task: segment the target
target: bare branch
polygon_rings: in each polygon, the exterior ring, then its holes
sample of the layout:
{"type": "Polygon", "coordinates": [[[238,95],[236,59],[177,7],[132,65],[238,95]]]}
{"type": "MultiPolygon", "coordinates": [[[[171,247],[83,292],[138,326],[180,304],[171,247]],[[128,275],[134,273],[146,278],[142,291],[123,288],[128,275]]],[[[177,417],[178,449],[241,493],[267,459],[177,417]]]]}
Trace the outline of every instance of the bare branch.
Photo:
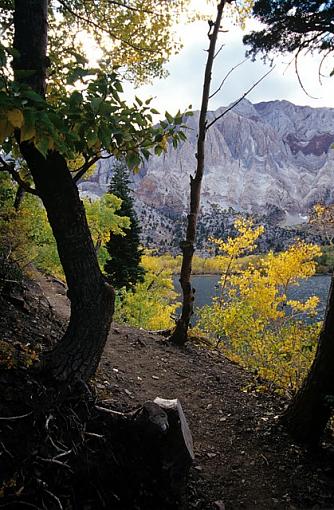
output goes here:
{"type": "Polygon", "coordinates": [[[274,66],[266,73],[256,82],[236,101],[222,113],[222,114],[215,118],[206,126],[206,130],[207,130],[214,124],[223,117],[230,111],[246,97],[259,83],[263,80],[274,70],[275,66],[274,66]]]}
{"type": "Polygon", "coordinates": [[[82,166],[82,167],[78,169],[78,171],[74,177],[73,178],[74,183],[78,182],[89,169],[92,165],[96,163],[100,158],[100,156],[96,156],[91,159],[92,160],[87,160],[82,166]]]}
{"type": "MultiPolygon", "coordinates": [[[[245,58],[245,59],[230,69],[223,79],[220,85],[215,92],[210,95],[209,98],[210,99],[212,98],[221,90],[229,76],[233,73],[233,71],[243,64],[247,61],[249,60],[249,58],[245,58]]],[[[217,51],[216,56],[218,53],[217,51]]],[[[223,47],[222,45],[221,48],[223,47]]]]}
{"type": "Polygon", "coordinates": [[[298,57],[302,50],[302,48],[300,48],[297,52],[295,56],[294,62],[295,66],[295,72],[300,86],[304,92],[309,98],[314,99],[320,99],[317,97],[315,97],[308,93],[305,88],[303,84],[299,73],[298,64],[298,57]]]}
{"type": "Polygon", "coordinates": [[[5,417],[0,417],[0,420],[7,421],[11,421],[24,418],[29,416],[33,413],[31,412],[21,415],[5,417]]]}

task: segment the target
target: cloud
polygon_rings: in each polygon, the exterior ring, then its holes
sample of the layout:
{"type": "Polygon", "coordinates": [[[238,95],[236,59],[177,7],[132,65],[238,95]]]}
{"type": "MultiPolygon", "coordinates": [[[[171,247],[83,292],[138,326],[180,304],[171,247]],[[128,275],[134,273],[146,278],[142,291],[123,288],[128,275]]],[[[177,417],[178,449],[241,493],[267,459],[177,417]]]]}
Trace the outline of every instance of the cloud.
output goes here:
{"type": "MultiPolygon", "coordinates": [[[[184,43],[184,47],[178,55],[172,57],[167,67],[169,74],[167,78],[160,80],[155,80],[153,84],[141,87],[135,90],[128,84],[125,88],[129,100],[135,94],[140,97],[155,97],[154,106],[163,113],[166,109],[174,114],[178,109],[183,110],[191,104],[195,110],[200,108],[204,71],[207,54],[208,40],[207,36],[208,26],[207,22],[198,21],[189,25],[184,25],[181,30],[184,43]]],[[[307,93],[319,99],[312,99],[302,90],[295,72],[294,63],[290,63],[292,55],[275,57],[276,67],[268,77],[255,88],[247,98],[253,102],[257,102],[284,99],[300,105],[309,105],[315,107],[327,106],[334,107],[334,97],[332,93],[333,79],[324,79],[321,87],[318,78],[319,56],[308,55],[300,59],[298,69],[304,87],[307,93]]],[[[223,105],[227,105],[239,98],[255,82],[268,71],[270,65],[265,65],[259,58],[254,62],[248,61],[233,72],[220,93],[215,96],[210,105],[209,109],[215,109],[223,105]]],[[[228,32],[222,34],[220,43],[225,45],[216,60],[213,73],[212,92],[217,88],[228,71],[244,59],[246,49],[242,43],[243,32],[237,27],[230,24],[228,32]]]]}

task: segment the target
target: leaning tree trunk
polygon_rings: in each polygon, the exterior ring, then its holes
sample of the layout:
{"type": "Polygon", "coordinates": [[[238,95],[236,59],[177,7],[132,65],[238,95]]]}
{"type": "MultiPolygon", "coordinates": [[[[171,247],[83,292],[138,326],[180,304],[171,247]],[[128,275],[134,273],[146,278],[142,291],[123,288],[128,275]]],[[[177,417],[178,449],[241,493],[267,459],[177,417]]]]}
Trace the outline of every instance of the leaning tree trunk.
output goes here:
{"type": "Polygon", "coordinates": [[[282,418],[283,422],[290,433],[296,440],[310,446],[316,446],[320,440],[331,414],[331,410],[330,399],[333,406],[334,390],[334,277],[333,275],[329,295],[323,327],[319,337],[319,342],[315,358],[308,375],[300,389],[292,401],[282,418]]]}
{"type": "Polygon", "coordinates": [[[192,264],[193,255],[195,250],[196,231],[198,212],[199,214],[201,186],[204,169],[206,126],[206,119],[210,94],[210,89],[213,63],[215,56],[215,49],[224,7],[227,0],[221,0],[217,7],[217,14],[215,23],[210,25],[209,38],[210,42],[209,47],[204,79],[202,99],[199,122],[199,129],[196,154],[197,164],[196,172],[194,177],[190,176],[190,212],[187,218],[187,224],[186,239],[181,243],[181,247],[183,256],[180,277],[180,282],[183,296],[181,316],[178,320],[175,329],[170,338],[171,342],[177,345],[185,345],[187,338],[189,325],[193,311],[193,307],[195,291],[191,284],[192,264]]]}
{"type": "MultiPolygon", "coordinates": [[[[69,289],[68,295],[71,302],[71,315],[68,328],[64,336],[55,349],[46,355],[41,363],[53,377],[68,383],[79,379],[85,381],[95,372],[107,337],[113,312],[114,296],[113,290],[105,283],[99,268],[83,205],[64,158],[56,151],[49,151],[45,159],[32,143],[24,142],[20,144],[21,152],[27,163],[37,190],[44,204],[53,233],[57,243],[58,251],[69,289]]],[[[47,46],[47,18],[48,0],[16,0],[14,20],[14,47],[17,53],[13,63],[15,78],[28,85],[39,94],[44,95],[46,86],[47,46]],[[33,74],[20,79],[23,74],[19,70],[35,70],[33,74]]]]}

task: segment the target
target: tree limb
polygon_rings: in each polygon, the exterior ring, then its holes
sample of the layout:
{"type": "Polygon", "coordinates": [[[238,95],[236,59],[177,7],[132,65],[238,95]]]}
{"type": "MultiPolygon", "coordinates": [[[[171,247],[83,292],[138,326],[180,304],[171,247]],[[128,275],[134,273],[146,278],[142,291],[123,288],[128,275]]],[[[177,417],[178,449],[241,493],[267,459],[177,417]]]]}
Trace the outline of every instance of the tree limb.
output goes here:
{"type": "MultiPolygon", "coordinates": [[[[221,90],[227,79],[233,72],[236,69],[248,60],[249,60],[249,57],[246,58],[230,69],[223,79],[220,85],[216,90],[216,91],[209,96],[209,99],[211,99],[221,90]]],[[[219,53],[217,52],[215,56],[219,53]]],[[[222,44],[221,49],[223,46],[222,44]]]]}
{"type": "Polygon", "coordinates": [[[7,171],[11,176],[16,183],[25,191],[34,195],[39,196],[38,192],[35,188],[31,188],[28,183],[21,178],[19,174],[20,173],[16,171],[14,167],[14,163],[7,163],[0,155],[0,162],[2,166],[0,167],[0,171],[7,171]]]}

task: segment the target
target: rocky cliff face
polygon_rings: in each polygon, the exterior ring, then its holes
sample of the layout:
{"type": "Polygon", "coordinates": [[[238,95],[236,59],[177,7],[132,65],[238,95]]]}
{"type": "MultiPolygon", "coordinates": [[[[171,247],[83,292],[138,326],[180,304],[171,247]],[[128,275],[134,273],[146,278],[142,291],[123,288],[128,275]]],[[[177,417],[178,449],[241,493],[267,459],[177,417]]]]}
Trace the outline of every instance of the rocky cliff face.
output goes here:
{"type": "MultiPolygon", "coordinates": [[[[333,174],[334,170],[334,150],[330,149],[334,141],[334,109],[296,106],[286,101],[276,101],[254,104],[244,100],[209,129],[207,140],[205,173],[202,191],[202,204],[205,208],[214,203],[223,208],[232,207],[237,210],[257,213],[264,212],[272,204],[291,214],[305,213],[314,202],[320,200],[329,202],[334,200],[333,174]]],[[[189,193],[189,176],[195,169],[196,136],[199,112],[188,120],[188,140],[179,146],[177,150],[170,148],[164,157],[153,156],[134,179],[136,197],[140,202],[172,216],[185,210],[189,193]]],[[[110,160],[104,160],[99,163],[94,177],[80,185],[81,190],[99,196],[106,191],[110,176],[112,164],[110,160]]],[[[210,120],[222,113],[225,108],[209,113],[210,120]]]]}
{"type": "MultiPolygon", "coordinates": [[[[207,138],[205,172],[202,188],[202,205],[204,212],[211,210],[211,206],[215,204],[224,209],[231,207],[235,210],[256,214],[267,214],[273,206],[295,220],[306,214],[311,205],[318,201],[334,202],[333,176],[334,170],[334,151],[331,147],[334,141],[334,109],[296,106],[286,101],[276,101],[254,104],[245,99],[210,128],[207,138]]],[[[195,112],[194,116],[187,119],[188,139],[174,151],[171,147],[163,157],[153,156],[134,179],[135,194],[141,209],[149,208],[168,218],[174,218],[186,213],[189,194],[189,175],[194,173],[195,166],[196,138],[199,113],[195,112]]],[[[98,163],[97,173],[88,181],[80,185],[82,192],[99,195],[106,191],[112,165],[109,159],[98,163]]],[[[209,121],[225,111],[223,107],[208,115],[209,121]]]]}

